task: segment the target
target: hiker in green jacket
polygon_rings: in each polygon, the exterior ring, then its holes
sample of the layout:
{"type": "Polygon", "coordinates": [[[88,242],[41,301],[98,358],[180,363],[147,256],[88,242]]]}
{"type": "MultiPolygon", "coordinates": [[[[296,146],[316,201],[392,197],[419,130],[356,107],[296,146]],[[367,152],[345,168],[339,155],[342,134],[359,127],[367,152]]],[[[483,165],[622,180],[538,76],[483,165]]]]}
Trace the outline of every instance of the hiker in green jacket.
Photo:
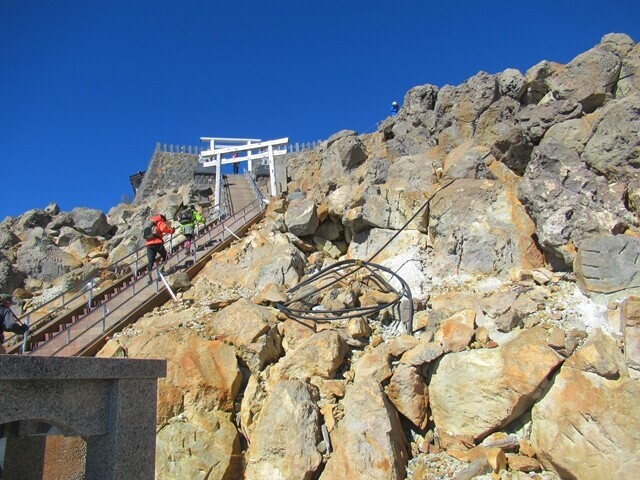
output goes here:
{"type": "Polygon", "coordinates": [[[196,223],[204,224],[205,222],[202,216],[198,213],[193,205],[189,205],[186,210],[185,210],[179,214],[178,220],[181,226],[181,230],[186,238],[184,246],[187,251],[190,251],[196,223]]]}

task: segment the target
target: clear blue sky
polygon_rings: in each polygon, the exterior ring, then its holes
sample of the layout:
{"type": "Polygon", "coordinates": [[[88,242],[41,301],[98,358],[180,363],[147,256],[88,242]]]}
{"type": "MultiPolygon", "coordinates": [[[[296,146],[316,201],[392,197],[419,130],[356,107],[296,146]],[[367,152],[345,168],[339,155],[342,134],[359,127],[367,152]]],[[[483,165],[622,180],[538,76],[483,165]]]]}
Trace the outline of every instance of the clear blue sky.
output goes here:
{"type": "Polygon", "coordinates": [[[457,85],[481,70],[492,73],[515,67],[523,72],[543,59],[565,63],[597,44],[605,33],[625,33],[640,42],[640,0],[471,1],[387,0],[350,1],[346,0],[219,0],[0,0],[0,159],[2,166],[0,219],[55,202],[65,211],[81,205],[106,211],[131,192],[128,176],[146,168],[156,143],[197,145],[201,136],[240,137],[271,139],[288,136],[293,143],[324,139],[343,128],[369,133],[388,113],[391,101],[400,101],[409,88],[420,84],[457,85]]]}

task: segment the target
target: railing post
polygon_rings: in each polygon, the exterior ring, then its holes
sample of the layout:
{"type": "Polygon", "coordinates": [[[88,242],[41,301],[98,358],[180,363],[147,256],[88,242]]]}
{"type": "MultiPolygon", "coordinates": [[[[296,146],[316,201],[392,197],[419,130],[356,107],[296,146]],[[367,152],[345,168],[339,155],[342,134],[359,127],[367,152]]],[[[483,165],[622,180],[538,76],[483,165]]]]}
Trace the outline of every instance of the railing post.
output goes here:
{"type": "Polygon", "coordinates": [[[104,333],[106,328],[106,319],[107,311],[106,304],[103,304],[102,308],[103,312],[102,325],[102,333],[104,333]]]}
{"type": "Polygon", "coordinates": [[[89,287],[89,294],[88,305],[88,309],[91,310],[92,304],[92,297],[93,293],[94,279],[92,278],[89,283],[88,285],[89,287]]]}
{"type": "Polygon", "coordinates": [[[21,354],[24,354],[27,350],[28,329],[28,328],[30,324],[30,313],[26,316],[25,320],[25,324],[27,327],[27,333],[23,334],[23,338],[22,349],[21,354]]]}
{"type": "Polygon", "coordinates": [[[137,278],[139,270],[139,257],[138,250],[136,250],[135,255],[135,261],[134,274],[136,278],[137,278]]]}

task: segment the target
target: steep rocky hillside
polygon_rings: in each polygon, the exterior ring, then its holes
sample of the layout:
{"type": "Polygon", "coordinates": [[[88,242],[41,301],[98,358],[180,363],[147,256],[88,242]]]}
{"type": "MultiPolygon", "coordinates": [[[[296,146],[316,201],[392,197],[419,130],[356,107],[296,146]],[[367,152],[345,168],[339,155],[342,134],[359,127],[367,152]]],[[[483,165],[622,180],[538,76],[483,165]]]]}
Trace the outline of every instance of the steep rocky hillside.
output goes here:
{"type": "MultiPolygon", "coordinates": [[[[459,86],[420,85],[408,91],[398,115],[385,119],[374,134],[340,131],[314,149],[288,159],[289,196],[270,201],[266,218],[225,251],[217,253],[177,300],[153,311],[109,341],[99,355],[168,359],[168,375],[159,384],[156,463],[158,479],[461,479],[640,479],[640,298],[634,296],[640,286],[640,46],[624,34],[612,34],[565,65],[544,61],[524,72],[479,73],[459,86]]],[[[119,205],[108,214],[112,226],[103,243],[107,263],[114,251],[136,241],[136,220],[147,209],[174,211],[190,196],[188,184],[141,207],[119,205]]],[[[1,235],[6,267],[33,276],[8,253],[22,249],[27,237],[1,235]]],[[[42,220],[42,232],[60,232],[42,220]]],[[[24,225],[23,216],[2,225],[24,225]]],[[[49,233],[59,244],[62,233],[49,233]]]]}

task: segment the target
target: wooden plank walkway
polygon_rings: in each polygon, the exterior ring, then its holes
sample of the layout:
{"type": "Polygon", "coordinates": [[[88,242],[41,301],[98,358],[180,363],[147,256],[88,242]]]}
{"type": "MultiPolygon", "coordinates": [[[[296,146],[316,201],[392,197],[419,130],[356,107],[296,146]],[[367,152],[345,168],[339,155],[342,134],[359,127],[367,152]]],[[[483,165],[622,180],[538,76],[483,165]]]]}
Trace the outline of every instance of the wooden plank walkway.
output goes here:
{"type": "MultiPolygon", "coordinates": [[[[155,269],[150,284],[147,277],[146,258],[139,260],[136,252],[135,262],[116,267],[117,279],[106,288],[97,290],[82,282],[35,310],[27,313],[33,326],[29,335],[25,354],[66,356],[95,354],[106,338],[139,318],[145,313],[169,300],[170,296],[155,269]]],[[[250,225],[262,218],[264,205],[257,199],[247,178],[243,175],[232,175],[226,180],[231,214],[223,220],[208,223],[195,236],[196,255],[186,255],[181,242],[169,251],[169,258],[164,267],[167,275],[184,270],[191,280],[202,269],[215,251],[219,251],[244,234],[250,225]]],[[[7,353],[21,353],[23,343],[15,341],[5,346],[7,353]]]]}

